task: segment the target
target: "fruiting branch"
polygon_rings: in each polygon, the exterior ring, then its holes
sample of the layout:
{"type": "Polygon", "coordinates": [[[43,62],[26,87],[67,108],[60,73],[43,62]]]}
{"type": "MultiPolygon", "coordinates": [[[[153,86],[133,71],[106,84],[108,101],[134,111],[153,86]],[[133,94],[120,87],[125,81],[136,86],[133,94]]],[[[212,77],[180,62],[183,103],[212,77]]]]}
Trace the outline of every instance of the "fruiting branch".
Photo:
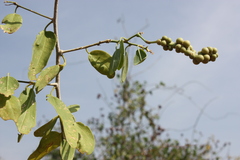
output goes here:
{"type": "MultiPolygon", "coordinates": [[[[63,55],[65,53],[81,50],[84,49],[87,49],[94,46],[98,46],[105,43],[119,43],[120,41],[121,40],[117,40],[107,39],[108,40],[99,41],[99,42],[84,46],[72,49],[67,50],[63,50],[61,51],[63,55]]],[[[136,46],[145,50],[148,52],[153,53],[152,51],[147,48],[149,47],[145,47],[145,46],[134,43],[129,42],[129,40],[133,38],[132,36],[132,38],[130,37],[131,38],[126,39],[128,38],[124,38],[123,37],[124,41],[122,41],[130,46],[136,46]]],[[[136,37],[136,35],[133,36],[136,37]]]]}

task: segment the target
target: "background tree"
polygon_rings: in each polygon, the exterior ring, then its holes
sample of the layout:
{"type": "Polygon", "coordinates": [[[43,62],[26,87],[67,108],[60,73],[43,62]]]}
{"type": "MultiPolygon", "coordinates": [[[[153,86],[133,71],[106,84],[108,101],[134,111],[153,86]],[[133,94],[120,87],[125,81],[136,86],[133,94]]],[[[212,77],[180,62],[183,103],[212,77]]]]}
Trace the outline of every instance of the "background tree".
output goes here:
{"type": "MultiPolygon", "coordinates": [[[[160,83],[151,89],[146,89],[147,83],[141,83],[138,81],[127,81],[122,85],[118,85],[111,103],[109,103],[112,110],[109,114],[105,115],[103,114],[98,118],[93,118],[88,121],[88,123],[95,133],[97,141],[97,148],[94,154],[96,159],[141,159],[146,160],[154,159],[158,160],[163,159],[173,159],[178,160],[183,159],[187,160],[198,159],[220,159],[219,152],[228,145],[225,143],[221,146],[219,146],[217,141],[210,139],[206,143],[200,142],[198,138],[193,141],[186,140],[183,144],[178,140],[168,137],[162,137],[162,133],[166,131],[159,125],[159,112],[161,109],[161,105],[153,107],[149,107],[146,96],[152,96],[155,89],[162,89],[166,87],[164,83],[160,83]]],[[[102,97],[99,94],[98,98],[102,97]]]]}
{"type": "MultiPolygon", "coordinates": [[[[127,81],[122,84],[117,84],[114,90],[114,94],[110,101],[106,103],[111,110],[107,115],[103,111],[105,107],[100,109],[100,113],[99,117],[94,117],[88,120],[88,125],[91,127],[96,138],[96,148],[93,154],[89,156],[84,156],[80,154],[75,155],[76,160],[80,159],[105,160],[105,159],[112,160],[118,159],[135,160],[181,160],[181,159],[188,160],[207,160],[230,159],[234,159],[229,156],[225,157],[220,156],[221,152],[228,147],[228,143],[221,144],[217,139],[210,138],[205,142],[200,141],[201,136],[192,140],[187,139],[183,142],[178,139],[175,139],[168,136],[166,137],[161,134],[166,131],[159,125],[159,113],[162,108],[161,105],[151,107],[147,101],[147,96],[154,96],[154,91],[161,89],[169,88],[162,82],[150,89],[147,89],[147,82],[142,83],[138,81],[127,81]]],[[[47,156],[46,160],[54,160],[61,159],[57,150],[55,150],[47,156]]],[[[98,94],[97,98],[103,101],[106,97],[102,94],[98,94]]]]}

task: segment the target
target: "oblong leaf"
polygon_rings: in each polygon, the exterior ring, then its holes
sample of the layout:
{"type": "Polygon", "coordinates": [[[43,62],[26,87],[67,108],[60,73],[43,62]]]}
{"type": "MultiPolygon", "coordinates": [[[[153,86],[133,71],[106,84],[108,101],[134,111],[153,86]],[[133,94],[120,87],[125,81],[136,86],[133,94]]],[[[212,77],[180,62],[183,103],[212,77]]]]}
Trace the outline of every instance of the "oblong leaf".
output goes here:
{"type": "Polygon", "coordinates": [[[73,160],[73,159],[75,152],[75,148],[72,148],[65,139],[63,139],[60,145],[60,153],[63,160],[73,160]]]}
{"type": "Polygon", "coordinates": [[[146,52],[142,49],[138,49],[136,52],[135,56],[134,57],[134,65],[137,65],[143,62],[147,57],[147,56],[146,52]]]}
{"type": "Polygon", "coordinates": [[[121,82],[124,82],[126,79],[128,71],[128,53],[126,52],[124,56],[124,61],[121,74],[121,82]]]}
{"type": "Polygon", "coordinates": [[[53,131],[43,137],[42,138],[40,142],[38,147],[37,148],[28,158],[28,160],[39,160],[53,150],[60,146],[60,145],[62,138],[62,134],[61,134],[57,132],[53,131]]]}
{"type": "Polygon", "coordinates": [[[18,128],[18,131],[22,134],[28,134],[31,130],[36,124],[36,103],[34,90],[31,88],[26,88],[20,95],[19,99],[21,104],[21,114],[16,124],[18,128]]]}
{"type": "Polygon", "coordinates": [[[120,62],[118,68],[119,71],[123,66],[124,60],[125,50],[124,46],[124,42],[122,39],[120,42],[120,48],[119,46],[120,52],[120,62]]]}
{"type": "Polygon", "coordinates": [[[91,51],[88,55],[88,57],[89,61],[94,68],[100,73],[104,75],[108,75],[109,74],[109,70],[110,64],[112,60],[112,56],[106,52],[101,50],[95,50],[91,51]]]}
{"type": "Polygon", "coordinates": [[[34,132],[34,136],[37,137],[42,137],[50,133],[56,123],[56,122],[58,118],[58,116],[55,117],[45,124],[40,127],[34,132]]]}
{"type": "Polygon", "coordinates": [[[79,122],[77,122],[78,129],[77,127],[77,129],[81,136],[80,140],[79,141],[78,148],[77,148],[79,152],[81,152],[83,154],[85,153],[89,155],[90,154],[94,151],[95,145],[95,139],[93,134],[89,127],[84,125],[83,123],[79,122]]]}
{"type": "Polygon", "coordinates": [[[54,108],[58,114],[62,123],[64,132],[66,139],[70,145],[71,147],[76,148],[79,139],[79,135],[76,129],[76,124],[73,116],[69,110],[66,106],[61,100],[56,97],[53,96],[49,94],[48,96],[47,94],[47,100],[54,108]]]}
{"type": "Polygon", "coordinates": [[[54,49],[56,42],[56,37],[54,33],[50,31],[41,31],[37,36],[35,41],[33,45],[33,49],[32,58],[29,68],[28,74],[28,78],[31,80],[36,80],[36,74],[37,74],[42,71],[42,69],[46,66],[53,49],[54,49]]]}
{"type": "Polygon", "coordinates": [[[121,54],[120,49],[116,49],[112,57],[112,58],[109,69],[109,75],[113,75],[118,68],[119,64],[120,66],[121,58],[121,54]]]}
{"type": "Polygon", "coordinates": [[[56,77],[58,73],[62,70],[62,67],[59,65],[54,65],[56,66],[52,66],[45,69],[41,72],[37,79],[36,84],[35,82],[36,93],[39,93],[51,80],[52,82],[52,79],[56,77]]]}
{"type": "Polygon", "coordinates": [[[18,82],[15,78],[11,77],[8,74],[8,76],[0,78],[0,94],[2,94],[6,96],[7,97],[14,94],[14,90],[15,90],[19,87],[19,83],[18,82]]]}
{"type": "Polygon", "coordinates": [[[7,17],[6,15],[2,21],[2,23],[6,24],[4,25],[0,25],[0,28],[6,33],[11,34],[17,31],[22,25],[23,20],[22,19],[21,15],[14,13],[10,14],[7,15],[7,17]]]}
{"type": "Polygon", "coordinates": [[[17,122],[18,119],[21,113],[21,106],[20,102],[18,98],[12,95],[13,96],[6,97],[2,94],[0,94],[0,117],[4,120],[14,120],[12,121],[17,122]]]}

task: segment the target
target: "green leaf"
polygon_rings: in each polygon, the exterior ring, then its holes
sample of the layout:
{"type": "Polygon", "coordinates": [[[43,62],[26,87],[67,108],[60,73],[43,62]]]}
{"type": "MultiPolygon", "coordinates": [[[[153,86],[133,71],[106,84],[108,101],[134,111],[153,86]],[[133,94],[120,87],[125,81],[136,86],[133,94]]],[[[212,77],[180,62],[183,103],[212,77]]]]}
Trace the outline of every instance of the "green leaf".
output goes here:
{"type": "Polygon", "coordinates": [[[110,78],[113,78],[115,74],[113,75],[109,75],[109,72],[110,64],[112,60],[112,59],[111,55],[104,51],[98,50],[93,50],[95,51],[91,51],[88,55],[88,57],[89,61],[94,68],[100,73],[104,75],[106,75],[110,78]]]}
{"type": "Polygon", "coordinates": [[[6,33],[11,34],[17,31],[22,25],[23,20],[22,19],[21,15],[14,13],[10,14],[7,15],[7,17],[6,15],[2,21],[2,23],[6,24],[4,25],[0,25],[0,28],[6,33]]]}
{"type": "Polygon", "coordinates": [[[124,61],[121,74],[121,82],[124,82],[126,79],[128,71],[128,53],[126,52],[124,56],[124,61]]]}
{"type": "Polygon", "coordinates": [[[120,51],[120,62],[118,68],[119,71],[123,66],[124,60],[124,56],[125,52],[124,43],[122,39],[120,42],[120,49],[119,47],[120,51]]]}
{"type": "Polygon", "coordinates": [[[75,148],[72,148],[64,138],[62,142],[61,141],[60,149],[60,153],[63,160],[73,160],[73,159],[75,152],[75,148]]]}
{"type": "Polygon", "coordinates": [[[6,96],[7,97],[14,94],[14,90],[15,90],[19,87],[19,83],[18,82],[15,78],[11,77],[8,74],[8,76],[0,78],[0,94],[2,94],[6,96]]]}
{"type": "Polygon", "coordinates": [[[95,139],[93,134],[92,133],[92,132],[89,127],[84,125],[83,123],[79,122],[77,122],[78,130],[79,134],[80,132],[81,137],[79,141],[78,148],[77,148],[79,152],[81,152],[83,154],[85,153],[89,155],[90,154],[94,151],[95,143],[95,139]]]}
{"type": "Polygon", "coordinates": [[[18,119],[21,113],[21,105],[19,99],[17,97],[13,96],[6,97],[2,94],[0,94],[0,117],[4,120],[14,120],[12,121],[17,122],[18,119]]]}
{"type": "Polygon", "coordinates": [[[18,131],[23,134],[28,134],[31,130],[36,124],[36,103],[34,90],[30,88],[26,88],[20,95],[19,99],[21,104],[21,114],[16,124],[18,128],[18,131]]]}
{"type": "Polygon", "coordinates": [[[56,42],[56,37],[54,33],[50,31],[41,31],[37,36],[35,41],[33,45],[33,49],[32,58],[29,68],[28,74],[28,78],[31,80],[36,80],[36,74],[37,74],[42,71],[42,69],[46,66],[53,49],[54,49],[56,42]]]}
{"type": "Polygon", "coordinates": [[[80,106],[75,104],[73,105],[71,105],[67,107],[70,111],[72,113],[77,112],[80,108],[80,106]]]}
{"type": "Polygon", "coordinates": [[[146,52],[142,49],[138,49],[136,52],[135,56],[134,57],[134,65],[137,65],[143,62],[147,57],[147,56],[146,52]]]}
{"type": "Polygon", "coordinates": [[[112,58],[109,69],[109,75],[111,75],[115,74],[116,69],[117,70],[121,60],[120,58],[121,58],[120,54],[121,55],[120,49],[116,49],[112,57],[112,58]]]}
{"type": "Polygon", "coordinates": [[[125,50],[124,47],[124,43],[122,39],[120,42],[120,47],[117,49],[115,51],[112,57],[112,62],[111,60],[109,71],[109,75],[115,75],[115,71],[118,69],[119,70],[122,68],[123,64],[123,59],[125,50]]]}
{"type": "Polygon", "coordinates": [[[40,142],[38,147],[37,148],[28,158],[28,160],[39,160],[53,150],[60,146],[60,145],[62,138],[62,134],[53,131],[43,137],[42,138],[40,142]]]}
{"type": "Polygon", "coordinates": [[[43,125],[34,132],[34,136],[37,137],[42,137],[50,133],[56,123],[56,122],[58,118],[58,116],[55,117],[51,120],[45,124],[43,125]]]}
{"type": "Polygon", "coordinates": [[[56,66],[52,66],[47,68],[42,71],[38,77],[35,85],[36,91],[36,93],[39,93],[51,80],[52,82],[52,79],[56,77],[58,73],[62,70],[62,67],[59,65],[54,65],[56,66]]]}
{"type": "Polygon", "coordinates": [[[52,104],[58,114],[63,125],[63,129],[65,134],[66,139],[70,145],[71,147],[75,148],[77,147],[77,143],[79,139],[79,135],[76,129],[76,124],[73,116],[69,110],[66,106],[61,100],[56,97],[53,96],[49,94],[48,93],[47,98],[48,102],[52,104]]]}
{"type": "MultiPolygon", "coordinates": [[[[34,136],[37,137],[43,137],[45,135],[50,133],[50,132],[53,128],[56,123],[56,122],[59,117],[60,116],[57,116],[55,117],[51,120],[45,124],[43,125],[34,132],[34,136]]],[[[80,106],[78,105],[71,105],[67,107],[71,113],[77,112],[80,108],[80,106]]]]}

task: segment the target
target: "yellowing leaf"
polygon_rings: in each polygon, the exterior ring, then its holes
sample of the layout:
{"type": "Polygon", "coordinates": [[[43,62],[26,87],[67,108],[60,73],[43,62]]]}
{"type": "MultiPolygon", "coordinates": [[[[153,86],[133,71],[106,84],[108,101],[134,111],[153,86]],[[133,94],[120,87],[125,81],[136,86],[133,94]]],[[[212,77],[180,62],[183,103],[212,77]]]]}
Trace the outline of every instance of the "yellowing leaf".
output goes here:
{"type": "Polygon", "coordinates": [[[2,21],[2,23],[6,24],[4,25],[0,25],[0,28],[6,33],[11,34],[15,32],[21,27],[22,23],[22,21],[23,21],[21,16],[19,14],[13,13],[12,14],[8,14],[7,17],[6,15],[2,21]]]}
{"type": "Polygon", "coordinates": [[[18,128],[18,131],[22,134],[28,134],[31,130],[36,124],[36,103],[34,90],[29,88],[26,88],[20,95],[19,99],[21,104],[21,110],[22,108],[21,114],[16,124],[18,128]]]}
{"type": "Polygon", "coordinates": [[[62,123],[64,132],[66,139],[72,148],[76,148],[79,138],[80,138],[76,128],[76,123],[73,116],[69,110],[66,106],[61,100],[56,97],[53,96],[49,94],[47,97],[48,102],[52,104],[52,105],[55,109],[59,116],[62,123]]]}
{"type": "Polygon", "coordinates": [[[28,158],[28,160],[39,160],[53,150],[60,146],[60,145],[62,138],[62,134],[61,134],[57,132],[53,131],[43,137],[42,138],[40,142],[38,147],[37,148],[28,158]]]}
{"type": "Polygon", "coordinates": [[[4,95],[0,94],[0,117],[4,120],[14,120],[12,121],[17,122],[18,119],[21,113],[21,106],[20,102],[18,98],[14,96],[5,97],[4,95]]]}
{"type": "Polygon", "coordinates": [[[18,82],[15,78],[8,76],[0,78],[0,94],[2,94],[6,96],[7,97],[14,94],[14,90],[15,90],[19,87],[19,83],[18,82]]]}
{"type": "Polygon", "coordinates": [[[86,126],[82,123],[81,122],[77,122],[77,127],[78,125],[77,129],[81,136],[80,141],[79,139],[78,151],[82,153],[83,154],[85,153],[89,155],[90,154],[94,151],[95,145],[95,139],[93,134],[92,133],[92,132],[88,126],[86,126]]]}
{"type": "Polygon", "coordinates": [[[42,69],[46,66],[50,56],[55,46],[56,42],[56,37],[54,33],[50,31],[41,31],[37,36],[35,41],[33,45],[33,49],[32,58],[29,68],[28,74],[28,78],[31,80],[36,80],[36,74],[37,74],[42,71],[42,69]]]}

